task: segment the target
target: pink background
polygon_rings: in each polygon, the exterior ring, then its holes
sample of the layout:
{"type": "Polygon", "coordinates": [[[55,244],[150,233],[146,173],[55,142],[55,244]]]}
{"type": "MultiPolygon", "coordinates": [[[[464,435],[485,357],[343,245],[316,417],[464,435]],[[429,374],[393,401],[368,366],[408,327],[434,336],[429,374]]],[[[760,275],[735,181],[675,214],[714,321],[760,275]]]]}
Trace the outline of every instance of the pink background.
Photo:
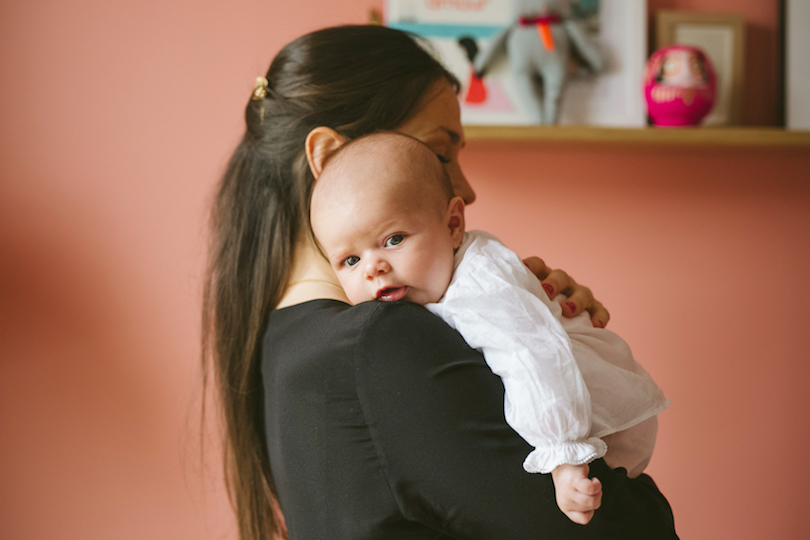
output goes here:
{"type": "MultiPolygon", "coordinates": [[[[242,130],[241,114],[255,78],[284,43],[307,31],[332,24],[365,22],[367,9],[382,1],[333,0],[198,2],[189,1],[34,0],[0,3],[0,409],[0,530],[4,539],[234,539],[234,525],[221,483],[216,446],[200,456],[198,324],[207,209],[214,184],[242,130]]],[[[471,227],[492,230],[522,254],[537,254],[591,286],[612,312],[611,328],[623,335],[674,402],[662,416],[658,450],[649,469],[672,503],[679,532],[684,539],[792,539],[805,536],[808,437],[810,333],[804,327],[810,293],[810,158],[804,150],[581,144],[472,142],[464,153],[465,168],[480,197],[467,213],[471,227]]],[[[650,7],[742,12],[748,21],[745,123],[771,124],[777,120],[777,0],[655,0],[650,7]]]]}

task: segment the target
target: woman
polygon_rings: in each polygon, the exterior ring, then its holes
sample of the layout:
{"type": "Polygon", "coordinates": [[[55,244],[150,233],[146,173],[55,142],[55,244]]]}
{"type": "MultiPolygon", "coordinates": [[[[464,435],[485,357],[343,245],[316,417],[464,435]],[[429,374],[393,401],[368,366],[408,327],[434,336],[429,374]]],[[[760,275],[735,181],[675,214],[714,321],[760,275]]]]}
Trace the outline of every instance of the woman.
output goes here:
{"type": "MultiPolygon", "coordinates": [[[[557,509],[549,476],[525,474],[520,466],[528,447],[503,420],[503,387],[477,352],[470,349],[455,332],[420,306],[404,303],[366,303],[349,307],[333,273],[315,245],[309,227],[309,201],[312,187],[330,154],[346,140],[381,129],[397,130],[425,142],[446,166],[457,194],[470,204],[476,196],[458,166],[458,152],[464,145],[454,77],[404,34],[381,26],[328,28],[299,38],[281,50],[245,109],[247,129],[227,168],[213,210],[213,234],[204,305],[204,349],[212,360],[226,428],[226,471],[237,512],[242,540],[268,538],[279,528],[272,503],[277,493],[292,538],[674,538],[671,511],[650,478],[631,479],[598,461],[591,468],[603,483],[604,503],[587,528],[574,525],[557,509]]],[[[538,258],[528,261],[554,292],[572,289],[567,316],[588,308],[596,325],[607,323],[607,312],[562,272],[548,272],[538,258]]]]}

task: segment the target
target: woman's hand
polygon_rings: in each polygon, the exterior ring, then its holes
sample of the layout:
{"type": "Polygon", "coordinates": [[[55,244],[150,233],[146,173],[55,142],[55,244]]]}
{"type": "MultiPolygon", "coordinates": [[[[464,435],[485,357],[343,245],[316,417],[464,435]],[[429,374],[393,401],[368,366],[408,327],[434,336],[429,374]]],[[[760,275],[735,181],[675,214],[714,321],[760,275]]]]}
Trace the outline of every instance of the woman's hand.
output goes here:
{"type": "Polygon", "coordinates": [[[529,257],[522,262],[540,279],[545,290],[549,297],[553,299],[556,295],[561,293],[568,297],[562,305],[563,316],[573,317],[587,310],[591,316],[592,324],[596,327],[604,328],[609,321],[610,315],[601,303],[595,299],[590,289],[577,283],[564,271],[547,267],[543,260],[537,257],[529,257]]]}

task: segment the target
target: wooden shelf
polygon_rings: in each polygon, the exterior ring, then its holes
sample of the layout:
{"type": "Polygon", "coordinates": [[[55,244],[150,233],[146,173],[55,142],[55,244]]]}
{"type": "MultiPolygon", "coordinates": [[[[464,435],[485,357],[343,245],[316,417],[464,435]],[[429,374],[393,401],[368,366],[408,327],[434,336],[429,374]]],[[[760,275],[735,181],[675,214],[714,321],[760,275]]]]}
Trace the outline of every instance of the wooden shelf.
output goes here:
{"type": "Polygon", "coordinates": [[[789,131],[779,128],[755,127],[715,128],[707,127],[685,128],[615,128],[576,126],[486,126],[468,125],[464,127],[467,141],[540,142],[574,142],[687,145],[716,146],[747,146],[810,147],[810,131],[789,131]]]}

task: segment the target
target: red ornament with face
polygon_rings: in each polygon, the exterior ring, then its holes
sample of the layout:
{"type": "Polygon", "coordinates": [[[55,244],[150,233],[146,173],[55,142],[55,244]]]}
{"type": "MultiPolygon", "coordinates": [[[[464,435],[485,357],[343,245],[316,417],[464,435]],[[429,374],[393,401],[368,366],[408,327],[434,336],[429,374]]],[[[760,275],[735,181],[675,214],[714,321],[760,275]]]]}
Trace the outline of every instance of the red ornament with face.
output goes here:
{"type": "Polygon", "coordinates": [[[676,45],[657,50],[648,61],[644,81],[644,87],[649,117],[656,126],[696,126],[710,111],[714,104],[716,89],[716,79],[713,67],[707,55],[699,48],[683,45],[676,45]]]}

